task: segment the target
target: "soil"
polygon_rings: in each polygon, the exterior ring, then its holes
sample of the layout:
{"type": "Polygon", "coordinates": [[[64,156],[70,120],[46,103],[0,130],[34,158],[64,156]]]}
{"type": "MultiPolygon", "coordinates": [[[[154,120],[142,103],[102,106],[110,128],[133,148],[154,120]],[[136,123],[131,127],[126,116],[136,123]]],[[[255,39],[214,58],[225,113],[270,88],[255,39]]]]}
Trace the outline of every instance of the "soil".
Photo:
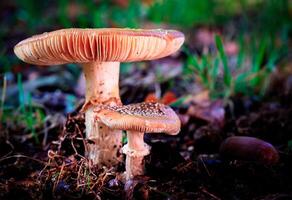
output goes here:
{"type": "MultiPolygon", "coordinates": [[[[123,163],[115,169],[90,169],[83,156],[84,152],[84,142],[91,142],[84,140],[84,117],[76,111],[68,115],[64,128],[60,125],[49,131],[46,148],[37,143],[32,139],[20,140],[17,134],[2,136],[0,142],[1,153],[0,166],[0,199],[7,199],[120,199],[121,197],[139,199],[274,199],[292,199],[292,186],[291,182],[292,176],[292,156],[291,147],[288,143],[292,138],[292,115],[291,102],[287,101],[292,96],[281,96],[276,101],[239,98],[234,98],[232,108],[226,107],[225,122],[223,126],[192,117],[184,125],[180,134],[175,137],[160,135],[146,134],[145,141],[152,146],[151,154],[145,158],[146,174],[123,184],[120,177],[124,168],[123,163]],[[270,166],[255,162],[235,160],[226,160],[219,155],[219,147],[224,139],[234,135],[242,135],[260,138],[273,144],[280,153],[280,161],[276,165],[270,166]],[[89,174],[84,173],[87,169],[89,174]]],[[[177,110],[182,114],[187,110],[182,108],[177,110]]]]}

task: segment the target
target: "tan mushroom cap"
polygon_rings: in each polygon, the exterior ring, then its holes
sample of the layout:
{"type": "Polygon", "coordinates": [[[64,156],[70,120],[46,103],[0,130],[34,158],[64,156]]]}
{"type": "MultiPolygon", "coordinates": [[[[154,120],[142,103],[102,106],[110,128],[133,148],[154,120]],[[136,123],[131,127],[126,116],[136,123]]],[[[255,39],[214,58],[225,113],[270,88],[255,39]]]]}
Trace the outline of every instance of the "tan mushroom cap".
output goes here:
{"type": "Polygon", "coordinates": [[[112,61],[125,62],[149,60],[165,57],[175,52],[180,48],[184,41],[184,36],[181,32],[173,30],[156,30],[105,28],[103,29],[81,29],[73,28],[71,29],[63,29],[33,36],[18,43],[14,48],[15,54],[23,61],[31,64],[44,65],[49,65],[69,63],[84,63],[96,61],[112,61]]]}
{"type": "Polygon", "coordinates": [[[153,133],[158,133],[162,132],[171,135],[176,135],[180,130],[181,123],[178,117],[174,111],[168,106],[159,103],[143,102],[145,103],[131,104],[132,105],[119,106],[101,105],[94,111],[96,114],[96,121],[100,122],[113,129],[153,133]]]}

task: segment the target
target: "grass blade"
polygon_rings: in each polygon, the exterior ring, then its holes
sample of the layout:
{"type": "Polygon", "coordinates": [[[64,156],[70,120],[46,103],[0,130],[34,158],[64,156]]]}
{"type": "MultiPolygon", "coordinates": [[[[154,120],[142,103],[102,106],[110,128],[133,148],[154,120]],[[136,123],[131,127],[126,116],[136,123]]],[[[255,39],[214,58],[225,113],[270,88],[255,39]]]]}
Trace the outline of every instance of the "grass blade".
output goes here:
{"type": "Polygon", "coordinates": [[[25,114],[25,99],[23,86],[22,82],[22,78],[21,74],[17,74],[17,84],[19,92],[18,99],[19,97],[20,112],[21,110],[22,114],[25,114]]]}
{"type": "Polygon", "coordinates": [[[237,57],[237,69],[241,69],[244,59],[244,39],[242,35],[239,37],[239,53],[237,57]]]}
{"type": "Polygon", "coordinates": [[[27,94],[28,104],[28,111],[26,117],[27,124],[30,130],[32,135],[35,140],[36,144],[39,144],[39,140],[36,133],[35,128],[36,121],[34,117],[32,102],[32,99],[30,93],[27,94]]]}
{"type": "Polygon", "coordinates": [[[216,45],[222,62],[223,66],[224,75],[223,79],[224,77],[224,82],[226,86],[230,87],[231,83],[231,79],[232,79],[230,71],[228,66],[227,57],[225,53],[222,41],[220,37],[221,36],[216,35],[215,38],[216,45]]]}

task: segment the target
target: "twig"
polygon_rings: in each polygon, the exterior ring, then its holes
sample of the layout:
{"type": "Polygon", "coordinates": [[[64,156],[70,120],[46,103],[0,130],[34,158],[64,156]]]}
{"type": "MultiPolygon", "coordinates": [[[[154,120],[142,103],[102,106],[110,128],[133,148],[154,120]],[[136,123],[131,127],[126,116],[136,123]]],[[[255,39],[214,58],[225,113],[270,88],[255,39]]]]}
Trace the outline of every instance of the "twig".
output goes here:
{"type": "Polygon", "coordinates": [[[221,200],[221,198],[220,198],[206,190],[206,188],[201,187],[200,190],[204,193],[217,200],[221,200]]]}
{"type": "Polygon", "coordinates": [[[1,157],[3,158],[7,157],[9,155],[13,152],[14,148],[14,146],[7,140],[5,141],[7,145],[8,144],[11,148],[11,149],[8,153],[1,157]]]}
{"type": "Polygon", "coordinates": [[[198,158],[200,159],[209,177],[211,177],[211,175],[202,157],[198,158]]]}
{"type": "Polygon", "coordinates": [[[18,155],[14,155],[6,157],[0,159],[0,163],[1,162],[5,160],[7,160],[13,158],[26,158],[40,163],[45,165],[46,162],[42,161],[38,159],[37,159],[27,156],[19,154],[18,155]]]}
{"type": "Polygon", "coordinates": [[[61,176],[64,170],[65,165],[64,162],[63,162],[59,173],[57,179],[55,183],[54,182],[53,190],[55,193],[55,190],[59,182],[60,182],[61,176]]]}
{"type": "Polygon", "coordinates": [[[79,179],[80,181],[82,167],[84,163],[84,161],[82,161],[79,167],[77,175],[77,179],[76,183],[77,181],[77,186],[76,186],[78,189],[81,185],[81,183],[79,183],[79,179]]]}
{"type": "Polygon", "coordinates": [[[47,121],[45,119],[44,126],[44,135],[42,143],[42,145],[43,151],[45,149],[47,141],[48,133],[48,129],[52,126],[48,127],[47,125],[47,121]]]}

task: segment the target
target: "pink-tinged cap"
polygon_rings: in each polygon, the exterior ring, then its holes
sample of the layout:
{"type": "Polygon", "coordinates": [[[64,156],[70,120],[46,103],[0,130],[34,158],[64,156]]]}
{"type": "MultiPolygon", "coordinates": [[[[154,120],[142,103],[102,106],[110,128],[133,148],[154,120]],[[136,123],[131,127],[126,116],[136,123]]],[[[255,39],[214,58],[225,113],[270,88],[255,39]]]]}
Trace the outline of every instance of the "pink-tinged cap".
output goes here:
{"type": "Polygon", "coordinates": [[[140,103],[122,106],[118,106],[102,105],[98,106],[94,111],[96,114],[96,120],[104,124],[112,129],[143,132],[150,133],[158,133],[162,132],[171,135],[176,135],[180,131],[181,123],[178,117],[174,111],[168,106],[158,103],[143,102],[145,103],[140,103]]]}
{"type": "Polygon", "coordinates": [[[99,29],[81,29],[73,28],[71,29],[63,29],[33,36],[18,43],[14,48],[15,54],[23,61],[31,64],[44,65],[49,65],[71,63],[85,63],[98,61],[103,62],[109,61],[126,62],[149,60],[161,58],[169,55],[175,52],[180,48],[184,41],[184,36],[181,32],[173,30],[163,30],[159,29],[155,30],[107,28],[99,29]]]}

